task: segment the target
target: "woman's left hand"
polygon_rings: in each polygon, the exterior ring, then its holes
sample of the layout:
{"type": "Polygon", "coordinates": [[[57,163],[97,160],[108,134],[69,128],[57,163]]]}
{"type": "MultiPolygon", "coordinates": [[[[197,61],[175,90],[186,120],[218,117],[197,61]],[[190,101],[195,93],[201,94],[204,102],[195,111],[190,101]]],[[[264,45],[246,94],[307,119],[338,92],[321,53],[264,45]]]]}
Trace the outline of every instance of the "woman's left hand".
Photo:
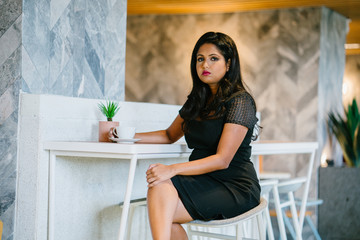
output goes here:
{"type": "Polygon", "coordinates": [[[146,176],[149,188],[154,186],[161,182],[169,179],[175,175],[173,172],[172,167],[170,166],[157,163],[155,164],[151,164],[148,169],[146,173],[147,176],[146,176]]]}

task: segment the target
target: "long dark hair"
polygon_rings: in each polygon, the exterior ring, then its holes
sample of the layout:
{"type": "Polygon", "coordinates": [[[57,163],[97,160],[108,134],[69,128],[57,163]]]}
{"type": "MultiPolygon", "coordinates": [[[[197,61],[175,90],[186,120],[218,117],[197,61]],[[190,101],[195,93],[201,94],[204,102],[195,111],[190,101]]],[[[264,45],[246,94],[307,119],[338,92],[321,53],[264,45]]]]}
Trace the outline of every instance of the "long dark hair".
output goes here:
{"type": "Polygon", "coordinates": [[[188,97],[188,98],[181,111],[181,115],[184,119],[183,126],[183,130],[186,131],[189,121],[198,118],[203,119],[216,118],[222,116],[225,111],[225,102],[233,93],[241,91],[248,92],[245,85],[242,80],[240,66],[240,62],[236,45],[234,41],[230,37],[225,34],[217,32],[207,32],[199,38],[193,50],[191,60],[191,72],[193,83],[193,87],[188,97]],[[198,48],[207,43],[214,44],[218,49],[225,59],[225,62],[230,62],[230,67],[224,77],[220,80],[217,92],[213,97],[209,86],[201,81],[196,70],[198,48]]]}

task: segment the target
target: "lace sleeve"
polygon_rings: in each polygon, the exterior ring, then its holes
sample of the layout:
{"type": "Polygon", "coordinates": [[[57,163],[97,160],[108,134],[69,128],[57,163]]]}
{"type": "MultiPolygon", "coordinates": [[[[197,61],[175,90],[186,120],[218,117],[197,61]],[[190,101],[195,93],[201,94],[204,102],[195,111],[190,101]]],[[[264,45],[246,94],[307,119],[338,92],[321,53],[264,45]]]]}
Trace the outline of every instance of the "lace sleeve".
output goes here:
{"type": "Polygon", "coordinates": [[[225,123],[233,123],[237,124],[242,125],[250,129],[252,129],[257,122],[258,120],[256,117],[256,110],[255,103],[253,99],[250,94],[246,93],[241,93],[231,98],[227,103],[227,110],[225,123]]]}

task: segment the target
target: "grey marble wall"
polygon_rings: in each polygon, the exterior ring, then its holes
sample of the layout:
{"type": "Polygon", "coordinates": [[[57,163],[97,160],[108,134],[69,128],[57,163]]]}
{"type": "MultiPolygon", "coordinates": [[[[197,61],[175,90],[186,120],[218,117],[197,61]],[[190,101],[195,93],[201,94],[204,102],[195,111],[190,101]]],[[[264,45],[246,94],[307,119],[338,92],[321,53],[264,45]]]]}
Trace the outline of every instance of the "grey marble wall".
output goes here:
{"type": "Polygon", "coordinates": [[[3,240],[13,239],[16,186],[17,144],[19,91],[33,93],[50,94],[88,98],[104,98],[124,101],[125,67],[126,20],[126,0],[99,0],[95,1],[83,0],[25,0],[6,0],[0,2],[0,218],[4,223],[3,240]]]}
{"type": "Polygon", "coordinates": [[[44,0],[40,1],[28,0],[23,3],[23,37],[22,66],[23,78],[22,87],[23,91],[33,93],[43,93],[77,97],[94,98],[106,98],[120,100],[124,100],[125,65],[126,5],[126,0],[115,0],[111,1],[101,0],[96,1],[78,0],[44,0]]]}
{"type": "Polygon", "coordinates": [[[327,131],[326,119],[327,120],[329,111],[343,112],[342,95],[342,87],[345,65],[345,48],[338,46],[343,46],[346,42],[347,21],[345,17],[324,7],[322,10],[321,27],[320,50],[319,76],[318,91],[318,112],[317,127],[318,141],[323,154],[327,154],[329,159],[334,159],[336,166],[342,166],[342,153],[340,148],[336,141],[333,141],[331,147],[327,131]]]}
{"type": "Polygon", "coordinates": [[[0,2],[0,219],[3,223],[3,233],[2,240],[13,240],[14,225],[15,207],[16,177],[17,143],[17,132],[19,93],[21,82],[21,24],[22,0],[6,0],[0,2]]]}

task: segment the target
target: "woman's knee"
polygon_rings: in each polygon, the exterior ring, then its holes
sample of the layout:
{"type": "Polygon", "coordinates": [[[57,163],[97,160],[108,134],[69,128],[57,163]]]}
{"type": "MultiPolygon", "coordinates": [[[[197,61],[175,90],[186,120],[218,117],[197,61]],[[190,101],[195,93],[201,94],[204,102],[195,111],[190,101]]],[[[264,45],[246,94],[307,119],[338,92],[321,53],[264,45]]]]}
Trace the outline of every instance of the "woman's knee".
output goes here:
{"type": "Polygon", "coordinates": [[[177,192],[174,186],[171,181],[172,180],[166,180],[152,187],[148,188],[147,194],[149,199],[155,195],[156,196],[167,195],[176,194],[177,197],[177,192]]]}

